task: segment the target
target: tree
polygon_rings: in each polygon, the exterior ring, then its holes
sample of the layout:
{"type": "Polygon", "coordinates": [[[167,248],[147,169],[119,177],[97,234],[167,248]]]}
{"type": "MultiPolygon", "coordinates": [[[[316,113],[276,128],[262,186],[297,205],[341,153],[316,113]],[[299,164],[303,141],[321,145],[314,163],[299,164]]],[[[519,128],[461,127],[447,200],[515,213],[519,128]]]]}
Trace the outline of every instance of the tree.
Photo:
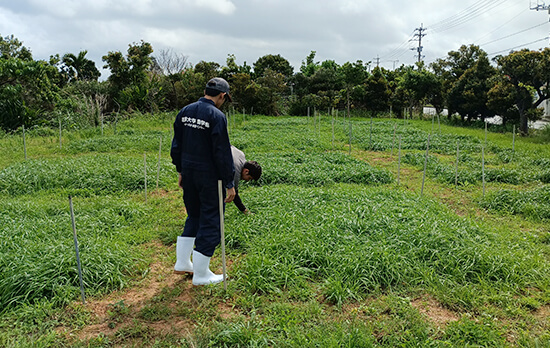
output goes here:
{"type": "Polygon", "coordinates": [[[461,116],[462,120],[468,119],[469,120],[480,118],[483,120],[487,117],[495,116],[488,107],[487,102],[488,98],[487,95],[492,86],[492,79],[496,72],[494,68],[491,66],[486,54],[482,52],[473,66],[465,70],[456,82],[452,86],[448,94],[448,100],[449,114],[457,113],[461,116]]]}
{"type": "MultiPolygon", "coordinates": [[[[348,117],[350,116],[351,92],[354,87],[358,85],[362,85],[366,80],[368,73],[365,65],[360,59],[354,63],[346,62],[340,67],[339,72],[342,77],[344,83],[346,98],[346,106],[348,117]]],[[[364,94],[361,91],[360,94],[364,94]]],[[[362,99],[360,96],[358,99],[362,99]]]]}
{"type": "Polygon", "coordinates": [[[22,125],[31,126],[45,120],[43,113],[53,110],[55,103],[58,98],[58,87],[50,81],[59,73],[56,68],[44,61],[34,61],[29,49],[23,47],[20,41],[12,36],[0,39],[0,128],[7,130],[14,130],[22,125]]]}
{"type": "Polygon", "coordinates": [[[403,93],[408,103],[410,115],[412,118],[412,110],[414,107],[418,108],[422,111],[423,106],[439,88],[439,82],[436,76],[432,73],[420,66],[417,70],[416,70],[411,67],[407,67],[399,82],[399,93],[403,93]]]}
{"type": "Polygon", "coordinates": [[[174,52],[172,49],[164,49],[160,51],[159,56],[152,57],[152,71],[158,74],[162,75],[167,76],[179,73],[185,69],[189,65],[188,60],[188,56],[174,52]]]}
{"type": "Polygon", "coordinates": [[[194,70],[197,73],[199,73],[203,75],[205,82],[204,80],[204,85],[206,85],[206,82],[212,78],[219,76],[219,74],[220,64],[219,64],[215,62],[209,62],[201,61],[195,65],[194,70]]]}
{"type": "Polygon", "coordinates": [[[300,71],[304,76],[309,77],[313,75],[319,67],[319,62],[314,62],[316,51],[311,51],[309,55],[306,58],[305,63],[303,60],[300,69],[300,71]]]}
{"type": "Polygon", "coordinates": [[[253,65],[254,71],[254,76],[257,78],[261,78],[265,73],[268,69],[281,74],[286,79],[293,75],[294,70],[288,61],[280,55],[273,55],[269,54],[259,58],[253,65]]]}
{"type": "Polygon", "coordinates": [[[252,68],[246,64],[246,62],[243,63],[243,66],[239,66],[236,62],[236,58],[234,54],[230,54],[226,60],[226,66],[221,68],[220,76],[225,79],[229,82],[232,87],[232,82],[234,76],[238,74],[246,74],[250,76],[252,75],[252,68]]]}
{"type": "Polygon", "coordinates": [[[67,67],[69,75],[70,80],[90,80],[97,81],[101,74],[96,67],[94,62],[86,58],[87,51],[85,50],[80,52],[77,57],[73,53],[68,53],[63,56],[62,61],[67,67]]]}
{"type": "Polygon", "coordinates": [[[13,35],[4,37],[0,36],[0,58],[6,60],[13,58],[19,59],[25,61],[32,61],[32,54],[30,50],[26,47],[16,38],[13,35]]]}
{"type": "Polygon", "coordinates": [[[487,94],[487,106],[494,113],[502,117],[502,123],[504,127],[509,122],[519,124],[519,113],[515,104],[516,98],[516,91],[513,85],[502,76],[499,76],[496,82],[487,94]]]}
{"type": "MultiPolygon", "coordinates": [[[[438,59],[429,66],[436,76],[440,86],[440,95],[435,100],[437,104],[445,103],[445,104],[449,105],[449,95],[457,82],[463,75],[467,71],[475,66],[481,57],[487,58],[487,54],[479,46],[473,45],[463,45],[456,51],[450,51],[446,59],[438,59]]],[[[463,79],[461,88],[464,88],[465,81],[463,79]]],[[[449,115],[453,114],[449,111],[449,115]]],[[[457,93],[458,89],[454,91],[457,93]]]]}
{"type": "Polygon", "coordinates": [[[280,115],[281,109],[280,100],[284,90],[286,89],[285,78],[284,74],[268,69],[263,74],[263,76],[257,79],[257,84],[259,88],[256,89],[256,96],[257,101],[256,105],[253,105],[255,112],[263,114],[276,116],[280,115]]]}
{"type": "Polygon", "coordinates": [[[389,89],[388,84],[380,68],[376,67],[373,71],[371,75],[367,78],[366,85],[366,93],[365,97],[366,107],[374,115],[380,112],[386,111],[388,109],[391,92],[389,89]]]}
{"type": "Polygon", "coordinates": [[[152,93],[156,93],[155,89],[149,89],[148,70],[152,63],[152,59],[149,55],[154,52],[152,47],[148,42],[141,41],[141,43],[129,45],[126,59],[121,52],[110,52],[102,58],[105,63],[104,68],[109,68],[111,72],[108,81],[111,86],[111,97],[120,104],[122,108],[127,108],[132,105],[145,105],[144,94],[152,93]],[[125,89],[124,98],[122,98],[122,93],[125,89]]]}
{"type": "Polygon", "coordinates": [[[538,115],[536,110],[544,100],[550,98],[550,91],[547,87],[550,82],[550,49],[546,48],[541,51],[533,51],[526,49],[519,51],[513,52],[506,56],[499,56],[495,58],[499,66],[501,72],[513,86],[515,91],[515,104],[519,113],[520,123],[519,130],[522,135],[528,135],[528,119],[535,119],[538,115]]]}

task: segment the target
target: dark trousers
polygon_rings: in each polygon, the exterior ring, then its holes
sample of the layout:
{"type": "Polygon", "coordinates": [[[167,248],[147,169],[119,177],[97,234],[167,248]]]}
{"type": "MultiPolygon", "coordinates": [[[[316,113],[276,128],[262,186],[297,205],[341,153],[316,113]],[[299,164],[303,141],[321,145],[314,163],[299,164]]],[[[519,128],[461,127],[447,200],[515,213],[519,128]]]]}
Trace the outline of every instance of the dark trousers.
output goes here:
{"type": "MultiPolygon", "coordinates": [[[[208,257],[212,256],[221,239],[220,228],[218,182],[216,175],[212,172],[198,171],[191,169],[182,169],[182,175],[183,197],[188,216],[186,220],[182,237],[195,237],[195,250],[208,257]]],[[[222,190],[224,198],[226,190],[222,190]]]]}

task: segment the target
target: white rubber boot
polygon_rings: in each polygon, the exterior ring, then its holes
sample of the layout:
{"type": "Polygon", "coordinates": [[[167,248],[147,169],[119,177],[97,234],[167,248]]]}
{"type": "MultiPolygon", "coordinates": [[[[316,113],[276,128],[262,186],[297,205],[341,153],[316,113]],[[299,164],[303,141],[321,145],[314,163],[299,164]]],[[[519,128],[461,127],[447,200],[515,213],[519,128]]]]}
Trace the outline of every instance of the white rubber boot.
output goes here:
{"type": "Polygon", "coordinates": [[[174,269],[174,273],[179,274],[189,273],[193,273],[193,265],[191,261],[191,256],[194,246],[195,238],[191,237],[185,237],[177,236],[176,250],[177,260],[174,269]]]}
{"type": "Polygon", "coordinates": [[[217,275],[212,272],[209,268],[210,260],[211,258],[206,256],[195,250],[193,252],[193,272],[192,285],[202,285],[213,284],[218,283],[223,281],[223,275],[217,275]]]}

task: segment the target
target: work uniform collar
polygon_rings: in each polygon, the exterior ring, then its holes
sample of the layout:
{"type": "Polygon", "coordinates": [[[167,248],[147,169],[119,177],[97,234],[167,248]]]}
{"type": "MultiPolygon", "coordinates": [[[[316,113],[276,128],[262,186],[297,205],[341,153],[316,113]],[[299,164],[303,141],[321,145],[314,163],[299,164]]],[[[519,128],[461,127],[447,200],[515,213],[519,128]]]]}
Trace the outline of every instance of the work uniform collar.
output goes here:
{"type": "Polygon", "coordinates": [[[214,100],[213,102],[211,99],[204,98],[206,97],[201,97],[199,100],[199,101],[204,102],[210,103],[211,105],[215,106],[214,100]]]}

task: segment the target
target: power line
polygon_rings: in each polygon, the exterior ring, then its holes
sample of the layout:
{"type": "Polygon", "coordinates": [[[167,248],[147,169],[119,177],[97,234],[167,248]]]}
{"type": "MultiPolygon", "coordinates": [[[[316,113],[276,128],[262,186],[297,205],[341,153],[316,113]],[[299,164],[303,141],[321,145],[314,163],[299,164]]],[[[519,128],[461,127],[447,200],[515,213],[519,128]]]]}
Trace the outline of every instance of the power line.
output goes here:
{"type": "Polygon", "coordinates": [[[489,54],[487,55],[490,56],[494,56],[504,52],[509,52],[514,50],[518,48],[523,48],[526,46],[542,41],[550,39],[550,36],[548,36],[543,38],[527,43],[523,44],[510,48],[489,54]]]}
{"type": "Polygon", "coordinates": [[[399,46],[395,48],[386,55],[383,56],[383,58],[388,60],[394,58],[398,58],[408,51],[408,48],[404,48],[404,46],[408,45],[411,41],[414,36],[414,30],[409,36],[409,37],[406,41],[402,42],[399,46]]]}
{"type": "Polygon", "coordinates": [[[503,27],[507,25],[514,20],[525,13],[530,9],[527,8],[525,8],[509,20],[503,23],[502,24],[491,31],[480,37],[476,40],[475,39],[474,43],[477,42],[486,37],[489,36],[503,27]]]}
{"type": "Polygon", "coordinates": [[[500,38],[481,44],[479,45],[481,46],[496,42],[502,40],[516,35],[522,33],[536,28],[545,25],[549,23],[545,21],[545,22],[542,23],[526,29],[516,32],[500,38]]]}
{"type": "Polygon", "coordinates": [[[430,26],[434,32],[442,32],[454,28],[463,24],[486,13],[496,7],[502,4],[509,0],[492,0],[490,1],[480,1],[463,11],[462,10],[463,14],[450,17],[435,24],[430,26]]]}

